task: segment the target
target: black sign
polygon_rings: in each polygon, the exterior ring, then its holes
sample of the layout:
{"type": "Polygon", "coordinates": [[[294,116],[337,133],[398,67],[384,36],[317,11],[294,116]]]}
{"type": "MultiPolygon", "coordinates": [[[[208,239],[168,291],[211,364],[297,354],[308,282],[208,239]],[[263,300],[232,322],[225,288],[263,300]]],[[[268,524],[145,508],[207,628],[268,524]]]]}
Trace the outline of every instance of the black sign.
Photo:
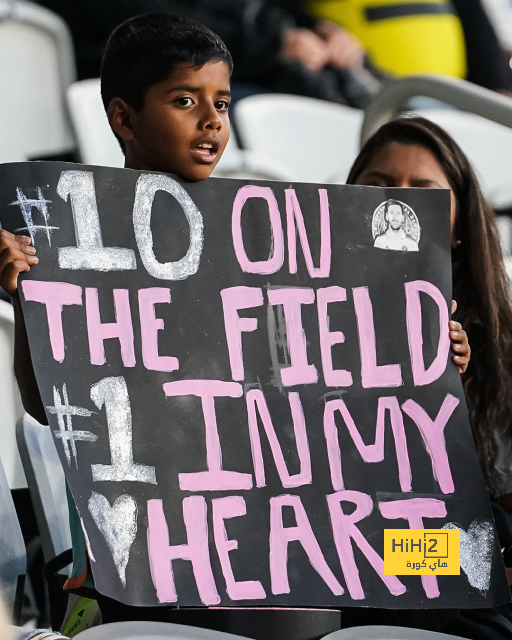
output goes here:
{"type": "Polygon", "coordinates": [[[40,261],[19,284],[38,383],[65,472],[86,531],[95,585],[103,594],[132,605],[320,607],[459,608],[492,606],[509,598],[491,513],[472,439],[459,373],[451,361],[448,329],[451,286],[449,192],[214,179],[186,185],[169,175],[55,163],[22,163],[0,167],[1,221],[3,228],[32,236],[40,261]],[[461,527],[461,576],[384,576],[382,531],[387,528],[438,528],[461,527]]]}

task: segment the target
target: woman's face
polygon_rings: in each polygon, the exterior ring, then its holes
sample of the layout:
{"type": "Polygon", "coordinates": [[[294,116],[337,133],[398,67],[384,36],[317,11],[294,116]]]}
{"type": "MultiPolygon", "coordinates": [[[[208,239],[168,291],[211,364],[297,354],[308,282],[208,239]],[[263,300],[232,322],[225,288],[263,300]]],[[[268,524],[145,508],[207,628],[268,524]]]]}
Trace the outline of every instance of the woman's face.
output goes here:
{"type": "Polygon", "coordinates": [[[446,188],[451,190],[451,219],[452,247],[456,247],[456,239],[454,235],[454,227],[456,215],[456,199],[444,172],[441,166],[432,152],[423,146],[402,144],[397,142],[391,142],[376,153],[354,183],[360,185],[388,187],[446,188]]]}

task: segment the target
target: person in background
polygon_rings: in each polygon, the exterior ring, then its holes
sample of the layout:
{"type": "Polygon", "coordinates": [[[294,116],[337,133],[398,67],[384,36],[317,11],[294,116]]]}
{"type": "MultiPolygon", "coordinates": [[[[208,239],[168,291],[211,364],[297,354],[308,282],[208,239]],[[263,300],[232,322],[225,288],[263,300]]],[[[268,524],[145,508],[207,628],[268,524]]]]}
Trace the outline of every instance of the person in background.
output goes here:
{"type": "Polygon", "coordinates": [[[489,204],[485,201],[470,163],[453,139],[437,125],[423,118],[413,117],[399,119],[385,124],[364,145],[349,174],[348,184],[396,187],[447,188],[451,190],[451,238],[453,273],[453,296],[458,306],[453,318],[465,327],[471,347],[471,360],[463,376],[463,380],[472,428],[488,491],[493,499],[512,512],[512,309],[507,279],[494,214],[489,204]]]}
{"type": "MultiPolygon", "coordinates": [[[[462,376],[472,429],[486,484],[491,498],[512,513],[512,308],[494,212],[484,198],[473,170],[467,158],[452,138],[436,124],[420,117],[404,117],[384,125],[365,143],[347,178],[347,184],[387,187],[445,188],[451,190],[451,209],[450,214],[453,275],[453,295],[458,305],[452,317],[466,329],[471,347],[471,359],[462,376]]],[[[439,631],[475,640],[506,640],[512,638],[512,609],[507,605],[489,609],[461,611],[456,618],[443,624],[439,631]]],[[[501,546],[510,548],[510,530],[506,523],[495,519],[501,546]]]]}
{"type": "Polygon", "coordinates": [[[401,76],[428,73],[438,73],[456,78],[464,79],[489,89],[502,92],[510,91],[510,74],[501,44],[480,0],[430,0],[420,3],[410,0],[369,2],[365,0],[307,0],[307,5],[314,16],[333,21],[346,28],[360,40],[374,64],[381,70],[393,76],[401,76]]]}
{"type": "Polygon", "coordinates": [[[204,24],[222,37],[234,59],[233,92],[235,99],[256,93],[273,92],[297,94],[364,108],[381,85],[381,76],[367,65],[364,49],[357,39],[339,25],[312,17],[301,3],[289,0],[111,0],[107,3],[81,0],[41,0],[42,4],[62,16],[69,26],[74,40],[79,80],[99,76],[102,53],[108,37],[115,26],[126,19],[151,11],[163,11],[184,15],[204,24]]]}

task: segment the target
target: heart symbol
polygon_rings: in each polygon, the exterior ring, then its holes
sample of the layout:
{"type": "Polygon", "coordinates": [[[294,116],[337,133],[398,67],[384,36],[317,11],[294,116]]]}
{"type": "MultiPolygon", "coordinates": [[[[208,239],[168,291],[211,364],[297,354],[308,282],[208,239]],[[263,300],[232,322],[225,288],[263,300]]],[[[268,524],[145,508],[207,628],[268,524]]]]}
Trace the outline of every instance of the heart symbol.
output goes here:
{"type": "Polygon", "coordinates": [[[455,523],[447,523],[442,529],[460,529],[460,564],[462,569],[466,575],[470,584],[485,596],[490,586],[494,544],[494,529],[493,525],[490,521],[481,519],[476,519],[471,524],[467,532],[459,525],[455,523]]]}
{"type": "Polygon", "coordinates": [[[137,534],[137,504],[133,497],[126,494],[117,498],[111,507],[104,495],[93,492],[87,506],[96,525],[103,535],[112,554],[114,562],[123,586],[126,587],[126,567],[128,563],[130,550],[137,534]]]}

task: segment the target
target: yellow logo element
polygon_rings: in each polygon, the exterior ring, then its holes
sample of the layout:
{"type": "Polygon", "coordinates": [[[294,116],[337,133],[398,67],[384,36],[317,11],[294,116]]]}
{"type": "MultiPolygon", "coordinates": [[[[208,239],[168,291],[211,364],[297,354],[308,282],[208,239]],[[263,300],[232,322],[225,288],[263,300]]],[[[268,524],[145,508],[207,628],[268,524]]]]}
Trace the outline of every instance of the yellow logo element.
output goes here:
{"type": "Polygon", "coordinates": [[[384,529],[384,575],[460,575],[460,529],[384,529]]]}

